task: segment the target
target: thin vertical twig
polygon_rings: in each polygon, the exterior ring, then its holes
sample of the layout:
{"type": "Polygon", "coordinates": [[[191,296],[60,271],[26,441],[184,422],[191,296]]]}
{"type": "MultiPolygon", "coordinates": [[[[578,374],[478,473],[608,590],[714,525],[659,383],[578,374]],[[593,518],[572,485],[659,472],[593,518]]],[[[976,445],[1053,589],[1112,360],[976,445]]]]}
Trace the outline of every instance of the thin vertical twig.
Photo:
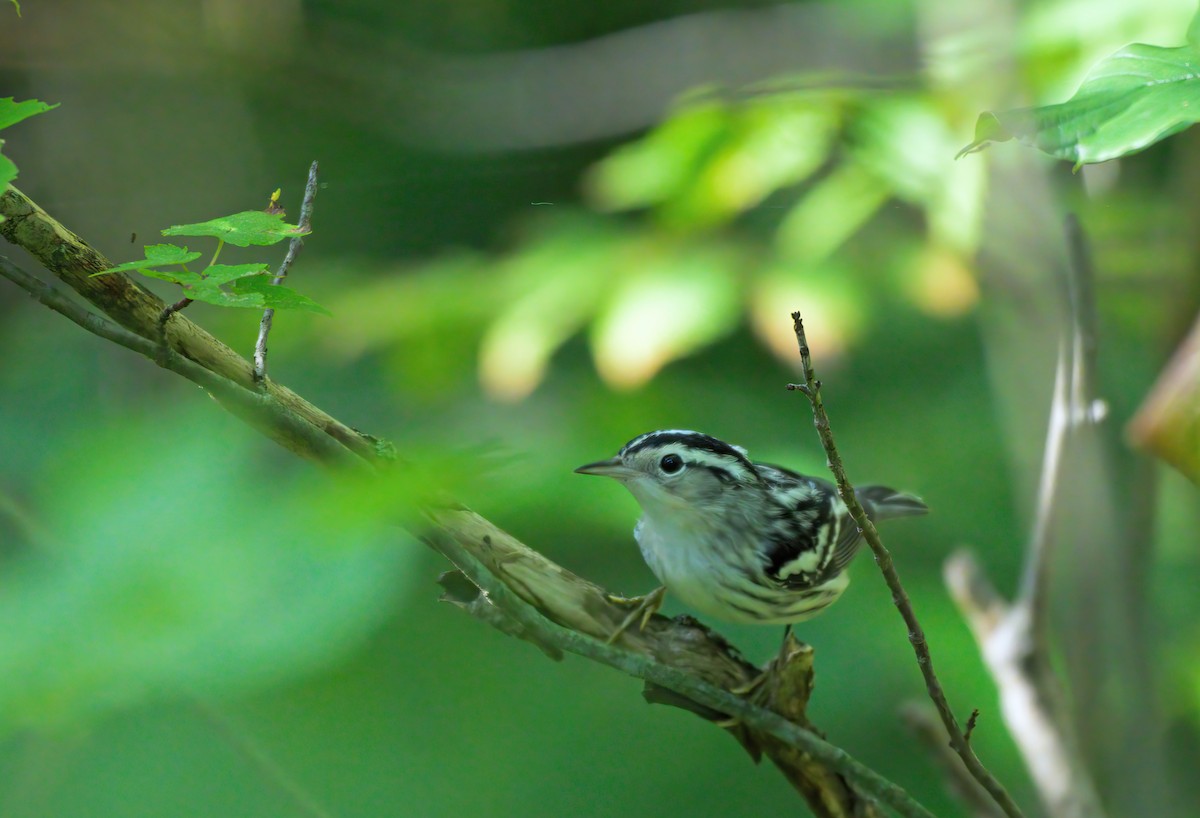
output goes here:
{"type": "Polygon", "coordinates": [[[800,384],[789,384],[787,388],[804,393],[811,404],[815,426],[827,455],[828,463],[842,499],[867,543],[875,554],[876,562],[892,594],[893,601],[908,629],[908,637],[925,681],[928,694],[938,712],[949,738],[949,744],[962,760],[967,769],[1009,818],[1020,818],[1022,812],[1005,788],[983,765],[968,742],[948,702],[935,670],[925,634],[917,618],[908,595],[901,582],[891,556],[855,494],[834,441],[829,421],[821,395],[821,382],[816,378],[800,312],[793,312],[792,316],[801,359],[804,382],[800,384]]]}
{"type": "MultiPolygon", "coordinates": [[[[315,196],[319,187],[318,182],[319,165],[317,161],[313,161],[310,168],[298,220],[299,234],[291,239],[287,253],[271,283],[277,286],[283,281],[303,245],[303,235],[311,232],[311,220],[315,196]]],[[[267,307],[263,314],[253,356],[253,372],[255,382],[261,382],[266,378],[267,358],[267,344],[273,321],[274,309],[267,307]]]]}

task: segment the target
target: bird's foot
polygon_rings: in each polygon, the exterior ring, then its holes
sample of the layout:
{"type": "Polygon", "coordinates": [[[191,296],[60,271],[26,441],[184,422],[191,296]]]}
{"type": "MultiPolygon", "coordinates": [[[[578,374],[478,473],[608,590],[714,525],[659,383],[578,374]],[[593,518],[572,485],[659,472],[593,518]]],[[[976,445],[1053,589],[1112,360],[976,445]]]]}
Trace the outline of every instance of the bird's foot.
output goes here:
{"type": "Polygon", "coordinates": [[[608,599],[615,604],[632,607],[631,611],[606,640],[606,644],[612,644],[631,626],[637,621],[639,631],[644,629],[649,620],[662,606],[666,591],[665,586],[661,586],[645,595],[632,598],[609,594],[608,599]]]}

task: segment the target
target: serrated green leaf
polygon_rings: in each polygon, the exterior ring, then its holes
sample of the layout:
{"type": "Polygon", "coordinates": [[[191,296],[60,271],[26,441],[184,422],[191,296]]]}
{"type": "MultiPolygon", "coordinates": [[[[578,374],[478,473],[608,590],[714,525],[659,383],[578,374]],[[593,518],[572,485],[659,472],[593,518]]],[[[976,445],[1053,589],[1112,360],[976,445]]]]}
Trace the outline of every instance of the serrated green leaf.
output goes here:
{"type": "Polygon", "coordinates": [[[187,296],[194,300],[225,307],[252,308],[263,308],[263,300],[239,295],[223,288],[223,285],[234,283],[247,277],[262,277],[267,271],[266,265],[259,263],[236,265],[212,265],[206,269],[200,279],[185,288],[187,296]]]}
{"type": "Polygon", "coordinates": [[[206,283],[214,286],[218,286],[251,276],[260,276],[269,273],[267,265],[262,263],[250,263],[246,264],[230,265],[217,264],[211,265],[203,271],[202,275],[206,283]]]}
{"type": "Polygon", "coordinates": [[[186,295],[191,299],[223,307],[261,309],[265,307],[265,303],[261,296],[255,294],[239,295],[215,285],[206,285],[204,281],[194,286],[186,288],[186,295]]]}
{"type": "Polygon", "coordinates": [[[1172,48],[1133,43],[1097,64],[1071,99],[1055,105],[982,113],[977,122],[974,141],[960,151],[959,157],[983,149],[987,144],[1015,138],[1057,158],[1072,161],[1076,167],[1130,155],[1190,126],[1200,118],[1200,47],[1195,44],[1172,48]]]}
{"type": "MultiPolygon", "coordinates": [[[[145,258],[138,260],[124,263],[115,267],[91,275],[91,277],[119,272],[145,272],[148,268],[186,264],[197,259],[201,256],[201,252],[191,252],[187,248],[172,244],[158,244],[144,246],[145,258]]],[[[168,278],[164,280],[174,280],[168,278]]]]}
{"type": "Polygon", "coordinates": [[[292,289],[282,285],[273,285],[267,276],[240,279],[232,284],[231,289],[238,296],[261,296],[264,306],[279,310],[296,310],[312,312],[327,315],[333,315],[330,311],[308,297],[292,289]]]}
{"type": "Polygon", "coordinates": [[[312,231],[303,231],[296,225],[289,224],[283,221],[283,213],[271,214],[260,211],[247,211],[199,223],[173,226],[162,231],[164,236],[214,237],[239,247],[271,245],[300,236],[307,235],[312,231]]]}
{"type": "Polygon", "coordinates": [[[21,102],[16,102],[12,96],[7,98],[0,98],[0,130],[11,126],[27,118],[40,114],[58,107],[58,104],[49,104],[36,100],[28,100],[21,102]]]}

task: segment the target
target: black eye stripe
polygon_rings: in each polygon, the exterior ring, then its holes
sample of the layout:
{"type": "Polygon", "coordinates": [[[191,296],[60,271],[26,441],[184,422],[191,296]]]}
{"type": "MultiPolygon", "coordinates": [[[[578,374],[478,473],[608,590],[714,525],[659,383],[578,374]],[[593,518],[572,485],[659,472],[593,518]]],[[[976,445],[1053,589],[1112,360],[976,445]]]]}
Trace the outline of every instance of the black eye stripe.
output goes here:
{"type": "Polygon", "coordinates": [[[702,464],[698,464],[703,468],[710,472],[717,480],[726,485],[736,482],[734,475],[727,469],[717,466],[702,464]]]}

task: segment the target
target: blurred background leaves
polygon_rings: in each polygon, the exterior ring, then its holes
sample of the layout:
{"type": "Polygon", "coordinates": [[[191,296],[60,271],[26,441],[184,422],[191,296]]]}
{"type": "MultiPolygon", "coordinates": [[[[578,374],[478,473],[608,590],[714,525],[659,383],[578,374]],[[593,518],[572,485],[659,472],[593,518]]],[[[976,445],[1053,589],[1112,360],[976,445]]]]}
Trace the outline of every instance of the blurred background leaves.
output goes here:
{"type": "MultiPolygon", "coordinates": [[[[1067,100],[1096,61],[1131,42],[1178,46],[1196,7],[1185,1],[899,3],[619,2],[577,7],[530,0],[122,3],[42,0],[0,20],[2,94],[63,103],[5,133],[24,191],[119,264],[162,228],[256,207],[279,185],[294,218],[309,161],[322,162],[313,231],[289,282],[335,314],[276,316],[271,373],[351,425],[392,440],[419,472],[379,488],[332,486],[154,367],[82,334],[8,287],[0,289],[0,498],[0,633],[0,813],[7,815],[296,814],[191,702],[212,699],[335,816],[375,815],[398,805],[422,815],[731,815],[790,809],[796,798],[772,770],[751,768],[733,743],[693,717],[641,704],[637,683],[572,659],[559,665],[435,602],[441,561],[388,523],[414,492],[439,484],[565,566],[625,594],[652,585],[630,538],[636,507],[619,489],[571,479],[569,471],[651,428],[695,427],[748,447],[753,456],[819,474],[825,469],[805,404],[782,391],[796,364],[789,310],[803,310],[836,432],[853,477],[920,492],[935,514],[886,531],[956,707],[984,711],[972,743],[1026,804],[1033,800],[972,642],[941,586],[940,562],[957,545],[974,545],[1003,589],[1015,583],[1038,468],[1061,312],[1062,215],[1077,212],[1094,245],[1101,326],[1101,389],[1113,418],[1106,432],[1126,555],[1138,568],[1122,586],[1095,585],[1099,604],[1127,595],[1138,605],[1152,688],[1118,704],[1147,715],[1177,788],[1161,814],[1200,812],[1193,773],[1200,746],[1200,635],[1193,581],[1200,563],[1196,490],[1173,472],[1138,461],[1119,437],[1200,306],[1196,232],[1200,139],[1189,130],[1132,158],[1071,172],[1012,143],[954,162],[979,113],[1067,100]]],[[[895,710],[922,688],[886,591],[863,560],[845,600],[799,632],[818,652],[812,718],[836,741],[943,813],[954,813],[931,764],[909,747],[895,710]]],[[[188,313],[239,350],[250,351],[258,321],[197,303],[188,313]]],[[[1090,581],[1099,555],[1076,542],[1056,574],[1064,589],[1090,581]]],[[[757,661],[778,646],[775,629],[723,628],[757,661]]],[[[1100,615],[1058,619],[1064,643],[1093,642],[1100,615]]],[[[223,263],[279,260],[229,246],[223,263]]],[[[1113,792],[1139,777],[1128,771],[1104,779],[1113,792]]]]}

